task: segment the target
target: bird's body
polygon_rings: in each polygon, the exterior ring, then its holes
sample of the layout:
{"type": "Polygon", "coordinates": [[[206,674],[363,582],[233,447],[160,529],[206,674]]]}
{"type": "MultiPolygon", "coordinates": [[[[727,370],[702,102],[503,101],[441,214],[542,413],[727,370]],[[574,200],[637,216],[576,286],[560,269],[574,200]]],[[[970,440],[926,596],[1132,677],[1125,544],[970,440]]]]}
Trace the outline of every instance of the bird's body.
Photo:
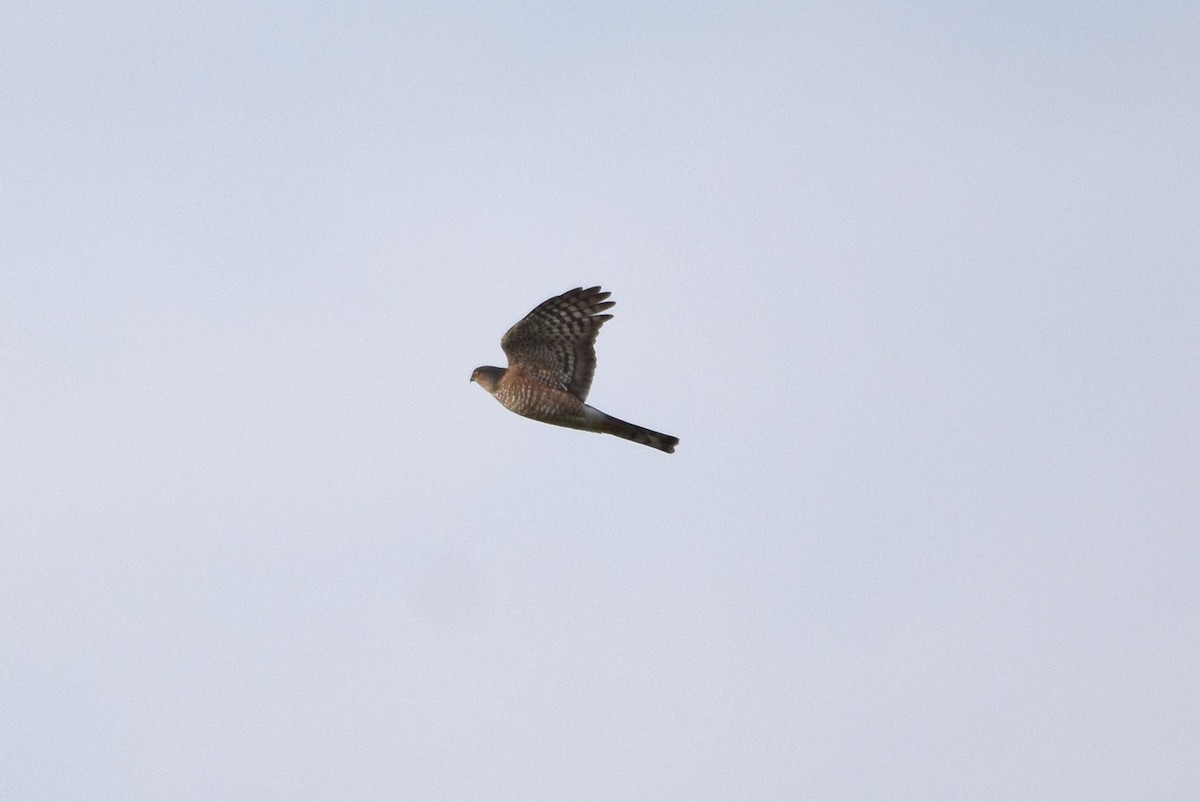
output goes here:
{"type": "Polygon", "coordinates": [[[508,358],[509,368],[486,366],[475,369],[471,377],[510,411],[535,420],[566,427],[611,434],[673,454],[678,439],[612,417],[585,404],[595,367],[594,343],[601,325],[613,316],[602,313],[615,304],[606,300],[610,294],[594,287],[587,289],[577,288],[543,302],[509,330],[500,342],[508,358]]]}

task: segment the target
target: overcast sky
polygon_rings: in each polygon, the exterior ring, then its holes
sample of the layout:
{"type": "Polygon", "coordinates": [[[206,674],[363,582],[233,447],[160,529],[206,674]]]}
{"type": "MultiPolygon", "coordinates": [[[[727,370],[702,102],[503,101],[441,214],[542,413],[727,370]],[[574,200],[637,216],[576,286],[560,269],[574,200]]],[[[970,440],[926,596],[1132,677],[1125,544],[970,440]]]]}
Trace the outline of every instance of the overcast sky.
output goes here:
{"type": "Polygon", "coordinates": [[[16,3],[0,28],[0,780],[10,799],[1008,800],[1185,799],[1200,793],[1200,9],[1196,2],[1001,3],[261,3],[16,3]],[[676,454],[515,417],[467,379],[476,365],[503,363],[499,336],[543,298],[593,283],[612,291],[615,319],[603,328],[591,404],[682,440],[676,454]]]}

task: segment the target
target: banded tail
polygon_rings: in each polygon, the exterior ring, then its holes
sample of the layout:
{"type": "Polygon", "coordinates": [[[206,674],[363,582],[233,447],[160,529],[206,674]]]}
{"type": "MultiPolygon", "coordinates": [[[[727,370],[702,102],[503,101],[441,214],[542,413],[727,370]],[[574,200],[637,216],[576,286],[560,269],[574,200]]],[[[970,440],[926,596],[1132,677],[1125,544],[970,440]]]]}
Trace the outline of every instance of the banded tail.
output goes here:
{"type": "Polygon", "coordinates": [[[588,411],[598,412],[598,416],[588,415],[596,425],[595,431],[610,434],[669,453],[674,453],[675,447],[680,442],[678,438],[635,425],[587,407],[588,411]]]}

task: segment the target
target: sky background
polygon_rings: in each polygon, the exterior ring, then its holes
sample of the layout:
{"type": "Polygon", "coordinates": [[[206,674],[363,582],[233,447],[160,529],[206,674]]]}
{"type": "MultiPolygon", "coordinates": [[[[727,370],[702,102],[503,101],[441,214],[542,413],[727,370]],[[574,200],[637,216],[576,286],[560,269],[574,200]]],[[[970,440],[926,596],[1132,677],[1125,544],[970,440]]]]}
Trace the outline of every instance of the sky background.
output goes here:
{"type": "Polygon", "coordinates": [[[238,2],[10,3],[0,34],[0,782],[8,799],[699,799],[1186,799],[1200,793],[1200,9],[1195,2],[662,3],[238,2]],[[608,413],[682,438],[676,454],[517,418],[467,380],[476,365],[503,363],[499,336],[543,298],[594,283],[614,292],[590,402],[608,413]]]}

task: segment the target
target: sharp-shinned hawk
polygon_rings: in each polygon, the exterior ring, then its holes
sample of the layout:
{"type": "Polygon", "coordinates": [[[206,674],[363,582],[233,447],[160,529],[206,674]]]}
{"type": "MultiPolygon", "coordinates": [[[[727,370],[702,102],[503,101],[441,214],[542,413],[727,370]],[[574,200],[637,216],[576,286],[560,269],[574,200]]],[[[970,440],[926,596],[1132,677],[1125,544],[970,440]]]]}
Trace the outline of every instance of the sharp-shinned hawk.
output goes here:
{"type": "Polygon", "coordinates": [[[678,439],[615,418],[585,404],[592,380],[596,362],[594,344],[600,327],[613,316],[602,313],[616,304],[606,300],[611,295],[598,287],[578,288],[546,300],[508,330],[500,342],[508,360],[508,369],[489,366],[476,368],[471,377],[508,409],[522,416],[555,425],[614,435],[670,453],[674,452],[678,439]]]}

